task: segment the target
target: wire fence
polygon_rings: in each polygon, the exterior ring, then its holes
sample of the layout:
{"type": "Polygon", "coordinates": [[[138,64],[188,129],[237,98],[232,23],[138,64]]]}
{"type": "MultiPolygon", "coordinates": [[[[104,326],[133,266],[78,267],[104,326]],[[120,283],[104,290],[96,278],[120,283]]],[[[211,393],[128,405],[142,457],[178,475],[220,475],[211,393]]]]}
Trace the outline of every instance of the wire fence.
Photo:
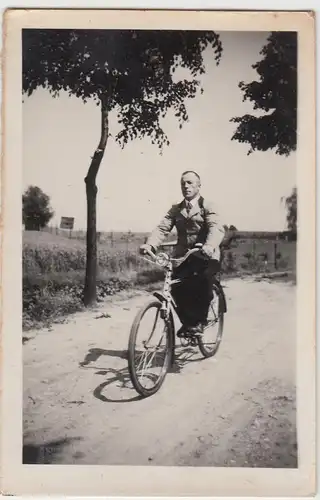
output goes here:
{"type": "MultiPolygon", "coordinates": [[[[289,234],[276,232],[240,232],[238,231],[233,233],[233,237],[231,243],[226,240],[222,247],[222,264],[225,271],[230,271],[241,268],[242,270],[256,268],[262,270],[275,270],[295,267],[296,257],[296,246],[289,234]]],[[[105,251],[113,253],[119,250],[128,253],[136,252],[140,245],[145,243],[148,233],[137,233],[129,230],[125,232],[113,231],[97,233],[97,242],[105,251]]],[[[56,226],[50,226],[41,231],[75,240],[79,240],[85,243],[86,237],[86,230],[70,230],[62,229],[56,226]]],[[[166,241],[164,250],[171,253],[176,243],[177,236],[174,232],[166,241]]]]}

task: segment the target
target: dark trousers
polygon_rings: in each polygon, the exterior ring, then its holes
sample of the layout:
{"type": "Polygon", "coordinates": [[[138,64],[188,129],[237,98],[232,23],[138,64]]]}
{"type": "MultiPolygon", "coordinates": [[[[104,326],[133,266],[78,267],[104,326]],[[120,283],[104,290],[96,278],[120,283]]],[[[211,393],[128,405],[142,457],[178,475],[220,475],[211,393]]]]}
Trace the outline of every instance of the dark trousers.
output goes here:
{"type": "Polygon", "coordinates": [[[205,322],[207,318],[209,306],[213,297],[212,289],[215,276],[220,269],[220,263],[216,260],[205,260],[192,256],[173,272],[173,278],[178,278],[183,279],[182,283],[173,285],[172,290],[172,295],[177,305],[177,312],[183,325],[194,326],[201,322],[205,322]]]}

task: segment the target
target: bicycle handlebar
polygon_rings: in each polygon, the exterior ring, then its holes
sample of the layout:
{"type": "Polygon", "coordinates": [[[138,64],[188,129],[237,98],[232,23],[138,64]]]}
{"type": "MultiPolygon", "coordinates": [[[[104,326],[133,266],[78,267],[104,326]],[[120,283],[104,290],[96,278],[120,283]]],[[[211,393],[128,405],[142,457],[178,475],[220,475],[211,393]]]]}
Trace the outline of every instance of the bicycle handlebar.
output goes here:
{"type": "MultiPolygon", "coordinates": [[[[193,254],[201,251],[202,245],[198,243],[198,246],[189,250],[183,257],[177,258],[168,258],[168,262],[169,261],[176,264],[176,265],[180,265],[186,260],[193,254]]],[[[145,249],[145,253],[152,257],[153,261],[156,263],[157,259],[157,255],[153,252],[151,250],[145,249]]],[[[142,255],[142,259],[143,258],[149,262],[150,262],[150,259],[145,259],[142,255]]],[[[168,257],[166,253],[165,255],[168,257]]],[[[160,265],[160,267],[164,267],[162,266],[160,265]]]]}
{"type": "Polygon", "coordinates": [[[180,265],[189,257],[193,254],[201,251],[201,247],[196,247],[194,248],[189,250],[183,257],[177,258],[171,258],[170,260],[176,264],[180,265]]]}

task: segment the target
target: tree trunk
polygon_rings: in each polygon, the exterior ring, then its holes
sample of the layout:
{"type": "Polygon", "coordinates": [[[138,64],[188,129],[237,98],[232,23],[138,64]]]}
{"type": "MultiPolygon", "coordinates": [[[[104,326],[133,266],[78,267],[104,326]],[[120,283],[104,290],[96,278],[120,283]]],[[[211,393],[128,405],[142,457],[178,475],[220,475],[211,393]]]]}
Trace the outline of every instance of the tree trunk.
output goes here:
{"type": "Polygon", "coordinates": [[[96,178],[104,153],[107,143],[109,133],[108,114],[108,107],[106,99],[101,99],[101,135],[98,147],[94,153],[85,181],[86,187],[87,211],[87,223],[86,246],[86,270],[83,303],[86,306],[92,305],[96,300],[97,259],[97,242],[96,219],[96,209],[97,191],[96,178]]]}

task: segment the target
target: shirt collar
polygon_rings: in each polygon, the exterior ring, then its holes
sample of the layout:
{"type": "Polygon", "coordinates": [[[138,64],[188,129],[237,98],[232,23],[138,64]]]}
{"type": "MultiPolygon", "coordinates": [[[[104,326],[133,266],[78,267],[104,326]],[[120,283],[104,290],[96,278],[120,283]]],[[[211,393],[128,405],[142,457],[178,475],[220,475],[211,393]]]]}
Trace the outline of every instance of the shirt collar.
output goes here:
{"type": "Polygon", "coordinates": [[[191,200],[186,200],[185,198],[185,203],[190,203],[192,206],[193,208],[198,201],[200,197],[200,195],[199,193],[196,197],[191,200]]]}

